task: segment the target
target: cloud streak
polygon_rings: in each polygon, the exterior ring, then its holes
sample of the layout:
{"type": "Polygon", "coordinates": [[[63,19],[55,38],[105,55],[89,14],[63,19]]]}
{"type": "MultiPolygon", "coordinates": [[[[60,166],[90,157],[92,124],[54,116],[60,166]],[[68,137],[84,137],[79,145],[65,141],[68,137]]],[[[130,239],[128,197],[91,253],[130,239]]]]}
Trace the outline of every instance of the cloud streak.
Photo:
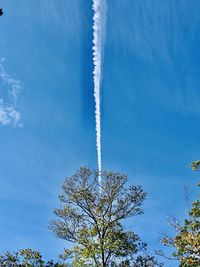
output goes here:
{"type": "Polygon", "coordinates": [[[94,86],[95,109],[96,131],[96,137],[97,157],[98,163],[99,179],[99,183],[101,183],[101,172],[102,168],[101,151],[101,100],[100,93],[102,78],[102,63],[103,51],[105,35],[106,10],[106,0],[93,0],[93,8],[94,12],[93,21],[93,58],[94,68],[93,72],[94,86]]]}
{"type": "Polygon", "coordinates": [[[0,96],[0,124],[4,126],[21,126],[21,116],[20,112],[16,109],[16,106],[17,100],[22,88],[21,82],[18,80],[13,78],[7,73],[6,72],[3,63],[6,60],[3,58],[1,58],[0,69],[0,78],[2,82],[3,91],[4,89],[7,92],[3,94],[5,95],[6,93],[7,97],[4,97],[0,96]]]}

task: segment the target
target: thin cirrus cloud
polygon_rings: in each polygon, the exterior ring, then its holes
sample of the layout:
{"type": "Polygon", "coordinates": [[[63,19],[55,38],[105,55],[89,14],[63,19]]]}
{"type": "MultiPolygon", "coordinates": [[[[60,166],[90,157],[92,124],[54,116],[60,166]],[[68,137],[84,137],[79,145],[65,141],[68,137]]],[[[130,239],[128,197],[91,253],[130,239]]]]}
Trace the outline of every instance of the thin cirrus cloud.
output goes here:
{"type": "Polygon", "coordinates": [[[4,126],[14,126],[14,127],[18,126],[22,126],[21,119],[21,115],[19,111],[17,110],[16,106],[17,100],[22,88],[21,82],[18,80],[11,77],[11,75],[6,72],[3,63],[6,60],[3,58],[1,58],[0,65],[0,78],[1,82],[0,87],[0,94],[1,92],[0,99],[0,124],[4,126]]]}

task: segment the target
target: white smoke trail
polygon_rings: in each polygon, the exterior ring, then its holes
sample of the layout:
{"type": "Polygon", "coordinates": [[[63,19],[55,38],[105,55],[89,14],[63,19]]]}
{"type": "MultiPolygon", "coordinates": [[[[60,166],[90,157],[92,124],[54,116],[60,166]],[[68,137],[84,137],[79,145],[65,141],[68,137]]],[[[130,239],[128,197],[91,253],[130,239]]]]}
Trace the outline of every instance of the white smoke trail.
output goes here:
{"type": "Polygon", "coordinates": [[[93,73],[94,85],[95,110],[96,130],[96,137],[97,157],[98,163],[99,183],[101,183],[101,172],[102,168],[101,155],[101,104],[100,90],[101,88],[102,74],[102,63],[103,53],[104,41],[105,33],[106,11],[106,0],[93,0],[93,8],[94,12],[93,21],[93,57],[94,69],[93,73]]]}

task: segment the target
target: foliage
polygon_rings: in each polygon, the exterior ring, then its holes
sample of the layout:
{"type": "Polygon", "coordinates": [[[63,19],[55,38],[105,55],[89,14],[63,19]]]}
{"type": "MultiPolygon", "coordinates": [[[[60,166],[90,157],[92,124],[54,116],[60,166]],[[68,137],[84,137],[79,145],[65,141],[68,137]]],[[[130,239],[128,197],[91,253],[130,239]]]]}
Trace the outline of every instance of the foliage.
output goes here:
{"type": "Polygon", "coordinates": [[[198,161],[193,161],[190,166],[191,166],[192,170],[194,171],[198,171],[200,168],[200,160],[196,160],[198,161]]]}
{"type": "Polygon", "coordinates": [[[53,262],[55,261],[51,260],[46,263],[44,262],[40,253],[40,252],[29,249],[23,249],[16,252],[12,252],[14,253],[7,252],[3,255],[0,256],[0,266],[3,267],[67,267],[67,265],[63,263],[55,263],[53,262]]]}
{"type": "MultiPolygon", "coordinates": [[[[168,246],[176,248],[176,252],[175,252],[168,258],[174,259],[178,259],[180,262],[180,267],[200,267],[200,200],[198,199],[192,203],[192,207],[189,213],[189,218],[185,220],[183,226],[174,218],[170,223],[176,231],[177,233],[175,237],[170,237],[166,235],[161,238],[161,242],[166,246],[168,246]]],[[[199,170],[200,166],[200,161],[196,161],[191,164],[192,170],[199,170]]],[[[165,255],[161,251],[160,254],[165,255]]]]}
{"type": "Polygon", "coordinates": [[[98,172],[92,171],[86,167],[82,167],[71,177],[66,179],[62,187],[63,191],[59,198],[62,204],[61,207],[55,210],[55,215],[59,218],[52,221],[50,228],[56,236],[74,243],[74,246],[70,249],[66,249],[62,259],[66,260],[71,258],[73,261],[72,266],[76,267],[91,266],[148,266],[143,264],[139,265],[139,261],[142,256],[137,254],[147,246],[139,240],[141,239],[132,231],[126,231],[122,224],[122,219],[143,214],[142,205],[146,195],[141,186],[126,186],[127,180],[127,176],[123,174],[105,171],[101,173],[102,182],[98,184],[98,172]],[[133,262],[133,254],[139,257],[137,261],[138,265],[129,265],[133,262]],[[122,265],[126,262],[128,265],[122,265]]]}

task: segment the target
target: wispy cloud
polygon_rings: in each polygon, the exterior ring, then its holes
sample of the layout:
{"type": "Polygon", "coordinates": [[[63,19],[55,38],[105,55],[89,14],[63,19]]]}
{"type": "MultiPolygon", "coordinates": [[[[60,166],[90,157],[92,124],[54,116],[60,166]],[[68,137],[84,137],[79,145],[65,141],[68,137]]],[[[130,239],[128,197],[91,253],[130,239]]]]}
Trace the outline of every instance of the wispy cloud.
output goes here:
{"type": "Polygon", "coordinates": [[[19,111],[17,110],[16,106],[17,100],[22,88],[21,82],[19,80],[15,79],[9,74],[6,72],[3,63],[5,60],[5,58],[1,58],[0,65],[0,76],[1,84],[0,86],[5,90],[1,92],[4,92],[0,96],[0,124],[4,126],[22,126],[21,119],[21,115],[19,111]]]}

